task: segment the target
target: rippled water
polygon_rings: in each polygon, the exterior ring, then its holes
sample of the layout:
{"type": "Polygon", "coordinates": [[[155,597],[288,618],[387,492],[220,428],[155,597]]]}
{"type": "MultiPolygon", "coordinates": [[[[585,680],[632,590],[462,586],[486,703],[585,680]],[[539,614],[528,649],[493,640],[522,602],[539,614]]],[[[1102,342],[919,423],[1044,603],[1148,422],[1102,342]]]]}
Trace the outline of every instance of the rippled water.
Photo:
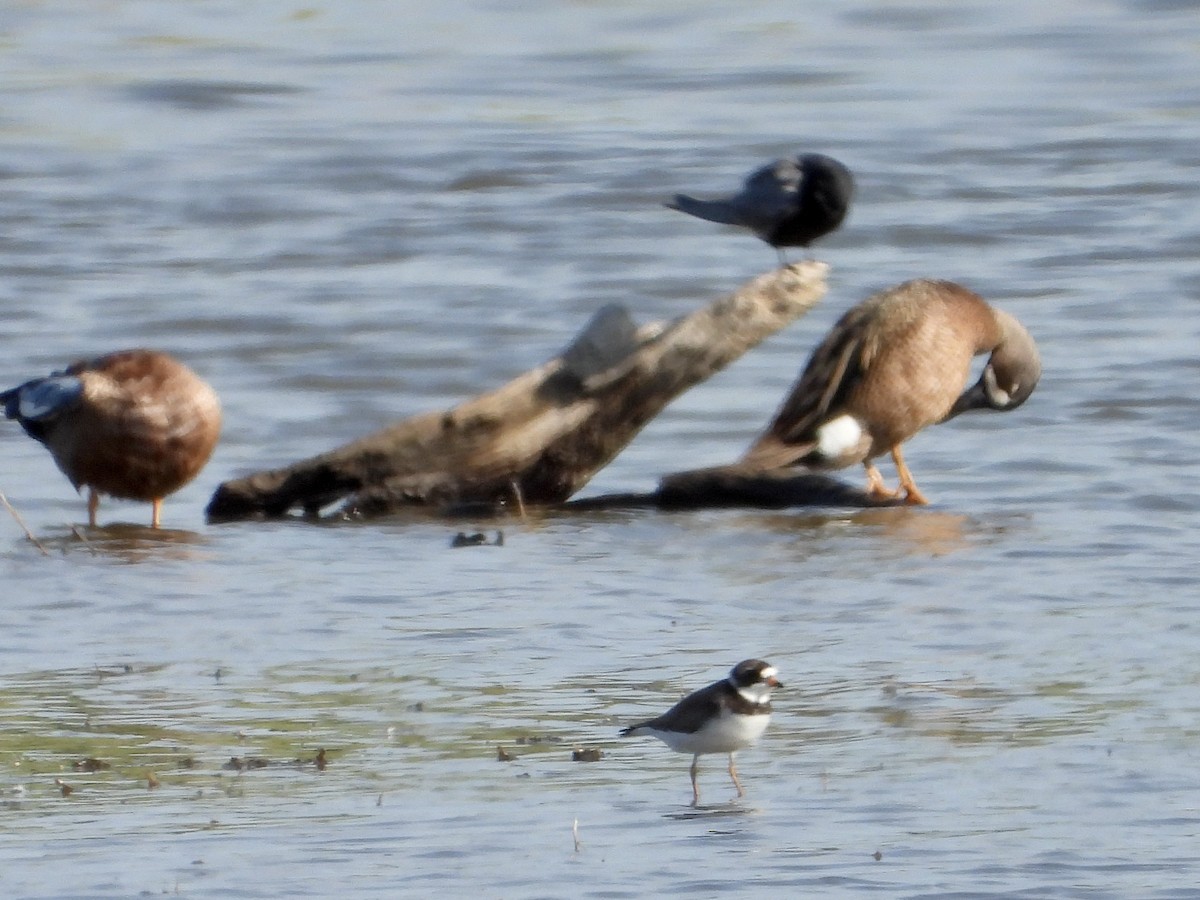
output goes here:
{"type": "Polygon", "coordinates": [[[624,3],[268,5],[149,1],[83,5],[51,0],[0,9],[0,252],[5,386],[80,355],[142,344],[174,351],[216,385],[226,408],[226,434],[209,468],[165,506],[166,531],[149,533],[143,506],[106,502],[100,529],[76,534],[84,508],[43,450],[10,425],[0,430],[0,486],[50,553],[47,557],[0,515],[0,870],[5,896],[575,896],[1200,897],[1197,455],[1200,26],[1187,3],[624,3]],[[915,275],[958,279],[1018,315],[1040,341],[1047,373],[1030,403],[1012,415],[968,417],[918,436],[906,455],[933,507],[917,510],[559,514],[528,521],[204,524],[203,506],[220,480],[304,457],[499,384],[557,352],[602,303],[626,302],[642,320],[677,317],[776,264],[772,250],[748,237],[662,209],[671,192],[719,193],[762,161],[803,148],[833,153],[857,172],[860,193],[847,226],[816,249],[832,267],[830,294],[812,314],[671,406],[586,491],[644,490],[669,470],[731,461],[769,417],[813,344],[847,304],[915,275]],[[702,808],[688,809],[687,759],[652,741],[616,741],[618,726],[657,711],[750,654],[772,659],[787,685],[764,741],[739,757],[747,798],[735,802],[719,758],[701,765],[702,808]],[[504,529],[503,547],[449,548],[459,529],[504,529]],[[573,762],[575,748],[603,750],[599,762],[573,762]]]}

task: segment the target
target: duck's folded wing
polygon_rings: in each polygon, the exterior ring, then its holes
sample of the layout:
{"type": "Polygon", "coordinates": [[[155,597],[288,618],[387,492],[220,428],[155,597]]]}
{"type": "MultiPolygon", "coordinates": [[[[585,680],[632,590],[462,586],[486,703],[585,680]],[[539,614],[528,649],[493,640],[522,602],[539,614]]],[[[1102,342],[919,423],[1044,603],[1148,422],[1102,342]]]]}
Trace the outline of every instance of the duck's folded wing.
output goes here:
{"type": "Polygon", "coordinates": [[[799,201],[799,192],[802,175],[800,168],[794,160],[782,159],[753,173],[746,181],[742,191],[728,201],[739,224],[746,226],[763,235],[773,231],[781,221],[797,212],[799,201]]]}
{"type": "Polygon", "coordinates": [[[859,378],[865,366],[865,343],[860,329],[840,326],[854,324],[843,320],[815,350],[808,364],[769,426],[744,455],[743,462],[771,469],[787,465],[815,449],[817,439],[816,430],[842,402],[859,378]]]}

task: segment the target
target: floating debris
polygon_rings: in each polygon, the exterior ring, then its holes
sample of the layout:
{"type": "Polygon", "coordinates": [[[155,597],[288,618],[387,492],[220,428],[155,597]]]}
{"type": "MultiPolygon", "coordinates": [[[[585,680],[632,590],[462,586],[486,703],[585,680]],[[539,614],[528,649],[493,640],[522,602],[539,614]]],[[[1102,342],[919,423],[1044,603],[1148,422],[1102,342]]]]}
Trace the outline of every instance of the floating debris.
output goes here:
{"type": "Polygon", "coordinates": [[[564,738],[552,735],[532,735],[530,736],[524,736],[516,738],[515,742],[519,745],[533,745],[545,743],[562,743],[564,738]]]}
{"type": "Polygon", "coordinates": [[[4,494],[0,491],[0,503],[7,509],[18,525],[24,532],[28,541],[32,543],[44,556],[49,556],[50,554],[45,545],[40,542],[28,527],[18,512],[12,505],[4,494]]]}
{"type": "Polygon", "coordinates": [[[109,666],[102,666],[98,665],[94,666],[94,672],[99,678],[129,675],[134,673],[134,667],[130,664],[116,664],[109,666]]]}
{"type": "Polygon", "coordinates": [[[74,791],[74,787],[68,784],[61,779],[56,778],[54,783],[58,786],[63,797],[69,797],[74,791]]]}
{"type": "Polygon", "coordinates": [[[110,764],[93,756],[72,762],[72,768],[76,771],[81,771],[91,773],[110,768],[110,764]]]}
{"type": "Polygon", "coordinates": [[[268,767],[271,763],[268,759],[261,757],[248,757],[244,758],[236,757],[231,757],[229,761],[221,767],[225,770],[238,771],[238,772],[250,769],[256,769],[268,767]]]}
{"type": "MultiPolygon", "coordinates": [[[[221,768],[228,771],[235,771],[240,772],[248,770],[265,768],[271,766],[287,766],[302,767],[315,766],[319,771],[324,771],[329,761],[328,751],[321,747],[313,757],[296,757],[291,759],[277,760],[273,761],[265,757],[254,756],[240,757],[231,757],[221,768]]],[[[192,760],[188,758],[188,764],[192,760]]]]}
{"type": "Polygon", "coordinates": [[[502,745],[497,745],[497,759],[501,762],[509,762],[514,760],[515,756],[504,749],[502,745]]]}
{"type": "Polygon", "coordinates": [[[604,755],[602,751],[598,748],[575,748],[572,752],[572,760],[576,762],[596,762],[602,759],[604,755]]]}
{"type": "Polygon", "coordinates": [[[153,772],[147,774],[147,788],[151,790],[158,788],[161,784],[159,780],[153,772]]]}
{"type": "Polygon", "coordinates": [[[477,532],[470,534],[463,532],[458,532],[451,541],[451,547],[456,548],[476,546],[504,546],[504,537],[503,532],[498,530],[494,541],[489,542],[486,534],[482,532],[477,532]]]}

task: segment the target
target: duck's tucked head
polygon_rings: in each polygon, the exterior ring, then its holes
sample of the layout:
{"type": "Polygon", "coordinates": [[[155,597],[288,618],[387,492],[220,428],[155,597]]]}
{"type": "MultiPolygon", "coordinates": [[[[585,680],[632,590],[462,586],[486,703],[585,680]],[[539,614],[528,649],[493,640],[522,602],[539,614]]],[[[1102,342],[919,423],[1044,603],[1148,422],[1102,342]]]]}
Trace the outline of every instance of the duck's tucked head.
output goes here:
{"type": "Polygon", "coordinates": [[[57,373],[51,377],[31,380],[0,395],[5,417],[19,422],[28,435],[44,444],[57,418],[71,409],[77,404],[83,393],[83,385],[75,376],[57,373]]]}
{"type": "Polygon", "coordinates": [[[977,382],[959,397],[945,419],[950,419],[965,411],[973,409],[986,409],[1009,411],[1021,406],[1033,392],[1041,376],[1040,356],[1035,343],[1025,328],[1013,316],[997,310],[995,314],[1002,333],[1002,338],[993,351],[977,382]]]}

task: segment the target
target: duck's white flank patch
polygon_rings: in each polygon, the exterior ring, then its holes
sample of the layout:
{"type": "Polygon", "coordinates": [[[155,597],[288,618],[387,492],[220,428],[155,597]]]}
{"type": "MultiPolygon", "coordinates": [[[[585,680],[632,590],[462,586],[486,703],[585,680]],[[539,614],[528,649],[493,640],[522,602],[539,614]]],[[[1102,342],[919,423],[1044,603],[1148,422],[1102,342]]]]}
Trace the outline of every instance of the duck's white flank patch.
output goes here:
{"type": "Polygon", "coordinates": [[[834,459],[853,448],[860,442],[863,433],[860,425],[854,417],[844,414],[818,427],[817,432],[817,452],[822,456],[829,459],[834,459]]]}

